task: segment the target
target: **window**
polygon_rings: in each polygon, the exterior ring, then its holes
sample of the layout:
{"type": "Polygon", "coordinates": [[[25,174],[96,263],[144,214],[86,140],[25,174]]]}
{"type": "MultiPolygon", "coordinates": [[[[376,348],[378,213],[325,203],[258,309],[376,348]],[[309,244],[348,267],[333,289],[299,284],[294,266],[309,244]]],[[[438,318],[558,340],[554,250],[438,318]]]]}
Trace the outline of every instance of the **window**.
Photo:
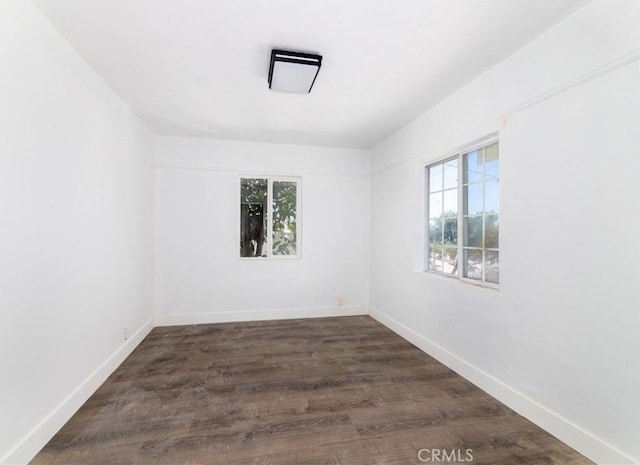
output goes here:
{"type": "Polygon", "coordinates": [[[246,178],[242,177],[240,185],[240,257],[287,258],[299,258],[298,220],[299,216],[299,178],[276,178],[258,177],[246,178]]]}
{"type": "Polygon", "coordinates": [[[498,285],[499,279],[499,145],[495,142],[428,166],[427,165],[428,203],[428,257],[426,270],[456,276],[471,280],[498,285]]]}

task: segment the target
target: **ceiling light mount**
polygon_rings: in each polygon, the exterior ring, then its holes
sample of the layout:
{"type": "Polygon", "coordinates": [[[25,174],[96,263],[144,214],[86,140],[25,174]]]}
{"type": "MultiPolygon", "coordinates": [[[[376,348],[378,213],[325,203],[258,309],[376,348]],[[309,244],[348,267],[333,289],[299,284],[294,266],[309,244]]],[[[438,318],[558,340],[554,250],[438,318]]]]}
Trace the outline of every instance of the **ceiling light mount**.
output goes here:
{"type": "Polygon", "coordinates": [[[270,90],[293,93],[310,93],[320,69],[322,61],[321,55],[276,49],[272,49],[268,80],[270,90]]]}

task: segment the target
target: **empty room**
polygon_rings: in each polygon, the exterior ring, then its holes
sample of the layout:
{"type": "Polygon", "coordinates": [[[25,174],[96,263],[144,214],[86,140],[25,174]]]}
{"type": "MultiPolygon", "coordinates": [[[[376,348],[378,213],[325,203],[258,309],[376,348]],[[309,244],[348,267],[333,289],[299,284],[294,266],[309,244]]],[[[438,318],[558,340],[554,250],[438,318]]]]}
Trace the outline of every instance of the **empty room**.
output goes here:
{"type": "Polygon", "coordinates": [[[447,464],[614,465],[640,462],[640,0],[0,0],[0,465],[189,465],[248,464],[301,465],[447,464]]]}

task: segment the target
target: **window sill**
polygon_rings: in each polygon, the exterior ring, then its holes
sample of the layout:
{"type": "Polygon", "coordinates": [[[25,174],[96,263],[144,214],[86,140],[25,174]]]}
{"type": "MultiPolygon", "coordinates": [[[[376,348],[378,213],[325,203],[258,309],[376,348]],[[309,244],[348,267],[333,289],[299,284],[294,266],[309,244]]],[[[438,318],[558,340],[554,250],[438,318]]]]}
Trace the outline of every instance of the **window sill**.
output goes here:
{"type": "Polygon", "coordinates": [[[297,260],[301,260],[303,256],[273,256],[269,257],[237,257],[238,260],[243,261],[282,261],[297,260]]]}
{"type": "Polygon", "coordinates": [[[480,288],[499,292],[500,288],[499,284],[494,284],[490,283],[482,282],[444,273],[437,272],[431,271],[416,271],[416,274],[432,277],[436,279],[447,280],[453,280],[465,285],[469,285],[480,288]]]}

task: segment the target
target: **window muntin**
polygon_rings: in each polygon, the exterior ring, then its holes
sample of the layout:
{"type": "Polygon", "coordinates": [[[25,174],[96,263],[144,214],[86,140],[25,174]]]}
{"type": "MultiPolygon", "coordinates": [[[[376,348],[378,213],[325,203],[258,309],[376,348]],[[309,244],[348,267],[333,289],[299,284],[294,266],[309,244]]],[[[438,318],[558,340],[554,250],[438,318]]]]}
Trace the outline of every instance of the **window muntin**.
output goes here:
{"type": "Polygon", "coordinates": [[[294,178],[242,177],[241,181],[240,196],[240,258],[299,258],[299,189],[300,179],[294,178]]]}
{"type": "Polygon", "coordinates": [[[499,284],[499,193],[499,144],[495,142],[474,150],[465,152],[446,160],[427,166],[428,192],[428,236],[427,271],[443,273],[494,285],[499,284]]]}

